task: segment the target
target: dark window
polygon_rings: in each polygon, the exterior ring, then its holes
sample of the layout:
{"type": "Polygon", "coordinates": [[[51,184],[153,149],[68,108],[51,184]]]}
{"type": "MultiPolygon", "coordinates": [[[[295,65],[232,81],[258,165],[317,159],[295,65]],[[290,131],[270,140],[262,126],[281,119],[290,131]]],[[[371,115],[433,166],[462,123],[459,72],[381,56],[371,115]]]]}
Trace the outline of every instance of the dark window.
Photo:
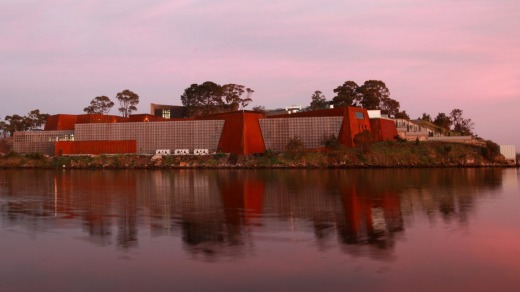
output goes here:
{"type": "Polygon", "coordinates": [[[355,112],[355,115],[357,119],[364,119],[364,113],[360,112],[355,112]]]}

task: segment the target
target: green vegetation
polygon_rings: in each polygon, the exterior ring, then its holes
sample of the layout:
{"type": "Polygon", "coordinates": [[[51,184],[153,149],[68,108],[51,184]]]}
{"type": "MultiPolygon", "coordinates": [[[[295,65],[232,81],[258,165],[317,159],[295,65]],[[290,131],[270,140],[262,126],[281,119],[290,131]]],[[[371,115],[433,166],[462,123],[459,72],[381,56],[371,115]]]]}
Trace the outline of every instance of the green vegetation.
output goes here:
{"type": "Polygon", "coordinates": [[[116,97],[118,100],[120,104],[120,108],[118,109],[121,113],[123,117],[127,117],[133,112],[137,110],[136,106],[139,102],[139,96],[135,93],[127,89],[126,89],[121,92],[117,93],[116,97]]]}
{"type": "Polygon", "coordinates": [[[104,114],[104,115],[108,114],[111,109],[114,105],[114,104],[110,99],[109,97],[105,96],[97,96],[97,97],[93,99],[90,103],[90,105],[84,108],[84,112],[88,114],[104,114]]]}
{"type": "Polygon", "coordinates": [[[355,106],[373,110],[380,109],[382,113],[401,118],[409,118],[405,111],[399,111],[400,103],[396,100],[390,98],[390,92],[383,81],[379,80],[367,80],[360,87],[355,81],[347,81],[333,90],[336,95],[328,102],[320,90],[316,90],[311,97],[311,101],[310,106],[305,109],[308,110],[314,110],[327,108],[330,104],[335,107],[348,106],[355,106]]]}
{"type": "Polygon", "coordinates": [[[269,150],[259,154],[245,155],[232,155],[220,153],[202,156],[187,156],[165,155],[154,159],[149,155],[103,155],[61,156],[51,157],[37,153],[23,155],[12,152],[0,156],[0,168],[117,168],[237,168],[283,168],[306,167],[318,168],[335,167],[351,168],[364,167],[471,167],[494,166],[507,166],[503,156],[499,154],[498,147],[495,143],[488,141],[482,146],[457,143],[431,142],[399,142],[395,141],[377,142],[371,142],[363,137],[363,141],[354,148],[349,148],[342,145],[332,144],[333,139],[330,137],[331,146],[313,150],[304,150],[300,139],[294,138],[287,144],[287,151],[279,153],[269,150]]]}
{"type": "Polygon", "coordinates": [[[250,98],[254,91],[253,90],[242,85],[234,84],[230,84],[220,85],[210,81],[207,81],[201,84],[193,84],[184,90],[184,92],[181,96],[181,102],[186,108],[186,112],[188,117],[200,115],[206,115],[214,113],[236,110],[246,107],[253,99],[250,98]]]}
{"type": "Polygon", "coordinates": [[[47,118],[50,115],[41,113],[39,109],[31,110],[26,116],[21,116],[17,114],[9,115],[5,117],[4,121],[0,121],[0,132],[8,132],[12,136],[14,132],[18,131],[22,131],[41,130],[44,125],[47,118]]]}

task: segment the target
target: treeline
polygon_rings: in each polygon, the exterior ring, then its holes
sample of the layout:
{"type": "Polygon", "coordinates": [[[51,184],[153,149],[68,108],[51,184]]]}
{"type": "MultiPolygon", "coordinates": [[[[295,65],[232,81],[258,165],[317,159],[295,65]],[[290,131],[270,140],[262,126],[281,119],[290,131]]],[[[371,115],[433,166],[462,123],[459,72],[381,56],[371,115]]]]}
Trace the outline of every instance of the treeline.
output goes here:
{"type": "Polygon", "coordinates": [[[473,130],[474,124],[472,120],[468,118],[463,118],[463,111],[460,109],[454,109],[448,114],[440,112],[434,119],[427,113],[423,113],[419,119],[433,124],[445,131],[451,131],[456,132],[462,135],[473,135],[473,130]]]}
{"type": "MultiPolygon", "coordinates": [[[[139,95],[127,89],[126,89],[116,94],[116,98],[119,102],[120,106],[118,110],[123,117],[127,117],[133,112],[137,110],[137,105],[139,102],[139,95]]],[[[88,114],[103,114],[105,115],[109,113],[114,104],[109,97],[103,95],[95,97],[90,103],[91,104],[82,110],[88,114]]]]}
{"type": "MultiPolygon", "coordinates": [[[[353,81],[347,81],[332,90],[335,94],[331,100],[327,100],[325,96],[321,91],[317,90],[312,94],[310,104],[304,110],[308,111],[323,109],[331,107],[352,106],[365,108],[369,110],[381,110],[382,113],[395,118],[410,119],[406,111],[400,109],[400,102],[390,97],[390,91],[382,80],[367,80],[361,86],[353,81]]],[[[237,110],[248,106],[252,101],[253,90],[243,85],[231,83],[220,85],[211,81],[207,81],[200,84],[195,83],[186,88],[180,97],[181,102],[186,109],[186,117],[198,116],[237,110]]],[[[419,119],[433,124],[447,131],[454,131],[464,135],[471,135],[474,123],[470,120],[463,117],[463,111],[455,108],[450,114],[440,113],[434,118],[425,113],[419,119]]],[[[45,123],[45,119],[50,115],[41,113],[37,108],[25,116],[16,115],[6,116],[4,121],[0,121],[0,131],[7,132],[12,135],[15,131],[39,130],[45,123]]],[[[118,111],[123,117],[127,117],[137,110],[137,106],[139,102],[139,95],[130,90],[126,89],[116,94],[115,98],[119,103],[118,111]]],[[[115,104],[108,96],[103,95],[95,97],[83,111],[89,114],[108,114],[115,104]]],[[[259,112],[265,112],[265,107],[257,106],[252,109],[259,112]]]]}
{"type": "MultiPolygon", "coordinates": [[[[365,108],[369,110],[381,110],[382,113],[395,118],[406,119],[410,119],[409,115],[404,110],[400,111],[400,104],[397,100],[390,98],[390,92],[385,83],[379,80],[367,80],[360,87],[355,81],[347,81],[333,90],[336,95],[331,100],[327,100],[325,96],[321,91],[317,90],[312,94],[310,105],[304,109],[308,111],[329,108],[331,105],[335,107],[344,106],[353,106],[365,108]]],[[[474,124],[472,120],[464,117],[462,109],[454,109],[448,114],[444,113],[440,113],[433,119],[429,114],[425,113],[419,119],[430,123],[439,127],[441,131],[448,132],[452,131],[464,135],[473,135],[474,124]]]]}
{"type": "Polygon", "coordinates": [[[406,111],[400,111],[400,104],[397,100],[390,98],[390,92],[385,83],[380,80],[367,80],[361,86],[353,81],[347,81],[333,90],[336,95],[331,100],[327,100],[323,93],[317,89],[312,95],[310,105],[304,110],[315,110],[329,108],[331,105],[335,107],[346,106],[353,106],[365,108],[369,110],[381,110],[382,113],[397,118],[403,118],[410,119],[406,111]]]}
{"type": "Polygon", "coordinates": [[[3,132],[4,134],[8,133],[12,136],[14,132],[19,131],[23,131],[40,130],[45,124],[45,122],[49,114],[41,113],[39,109],[31,110],[27,115],[21,116],[17,114],[9,115],[5,117],[4,121],[0,121],[0,132],[3,132]]]}
{"type": "Polygon", "coordinates": [[[220,85],[211,81],[207,81],[201,84],[193,84],[186,88],[181,96],[181,102],[186,108],[186,114],[188,117],[200,115],[206,115],[214,113],[238,110],[247,106],[252,101],[251,97],[254,92],[254,90],[238,84],[228,84],[220,85]]]}

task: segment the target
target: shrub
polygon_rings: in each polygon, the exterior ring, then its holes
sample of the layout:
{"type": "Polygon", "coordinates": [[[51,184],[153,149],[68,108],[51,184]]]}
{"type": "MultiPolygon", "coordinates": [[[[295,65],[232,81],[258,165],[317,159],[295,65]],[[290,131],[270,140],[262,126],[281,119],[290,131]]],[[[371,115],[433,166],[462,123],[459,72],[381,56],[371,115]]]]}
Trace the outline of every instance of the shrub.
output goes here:
{"type": "Polygon", "coordinates": [[[224,153],[218,152],[214,154],[213,153],[213,158],[218,160],[223,158],[227,155],[224,153]]]}
{"type": "Polygon", "coordinates": [[[8,152],[5,156],[5,157],[10,158],[15,158],[20,156],[20,154],[18,154],[18,153],[14,151],[12,151],[8,152]]]}
{"type": "Polygon", "coordinates": [[[371,132],[367,130],[365,130],[355,135],[353,141],[355,146],[360,148],[362,153],[368,153],[372,144],[374,143],[374,138],[371,132]]]}
{"type": "Polygon", "coordinates": [[[403,138],[402,139],[399,135],[395,135],[394,138],[396,141],[402,143],[407,142],[407,140],[403,138]]]}
{"type": "Polygon", "coordinates": [[[488,140],[485,142],[485,146],[482,150],[482,153],[485,158],[491,161],[494,161],[499,154],[500,156],[500,149],[499,145],[490,140],[488,140]]]}
{"type": "Polygon", "coordinates": [[[44,159],[44,155],[43,153],[35,152],[33,153],[29,153],[25,155],[25,157],[31,159],[36,160],[40,160],[44,159]]]}
{"type": "Polygon", "coordinates": [[[326,135],[323,142],[326,148],[330,150],[337,150],[340,148],[340,144],[338,138],[333,134],[327,137],[326,135]]]}
{"type": "Polygon", "coordinates": [[[289,140],[289,141],[286,146],[286,152],[288,157],[290,158],[297,159],[302,157],[305,151],[305,148],[303,143],[299,137],[294,137],[289,140]]]}

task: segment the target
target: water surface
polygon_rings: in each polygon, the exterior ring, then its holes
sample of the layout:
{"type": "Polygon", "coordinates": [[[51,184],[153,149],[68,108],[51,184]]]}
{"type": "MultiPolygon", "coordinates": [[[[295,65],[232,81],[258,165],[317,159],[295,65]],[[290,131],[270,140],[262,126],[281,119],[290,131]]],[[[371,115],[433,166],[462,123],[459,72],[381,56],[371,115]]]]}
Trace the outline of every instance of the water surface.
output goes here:
{"type": "Polygon", "coordinates": [[[520,204],[517,169],[483,169],[298,170],[182,170],[160,171],[134,170],[0,170],[0,291],[37,291],[46,290],[103,291],[110,290],[141,291],[147,289],[163,290],[334,291],[384,290],[389,291],[442,291],[459,289],[479,291],[520,289],[520,204]]]}

